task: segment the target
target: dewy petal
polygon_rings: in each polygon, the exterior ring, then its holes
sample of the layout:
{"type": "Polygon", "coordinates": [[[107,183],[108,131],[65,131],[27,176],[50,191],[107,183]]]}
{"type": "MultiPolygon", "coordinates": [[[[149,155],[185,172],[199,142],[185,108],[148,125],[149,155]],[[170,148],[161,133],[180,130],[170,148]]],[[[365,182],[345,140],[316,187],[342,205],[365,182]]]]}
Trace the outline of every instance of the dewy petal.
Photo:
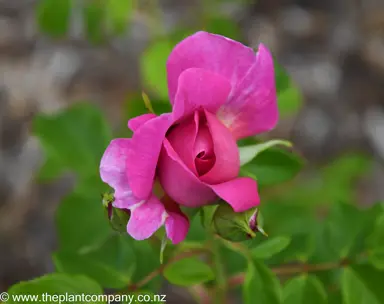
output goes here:
{"type": "Polygon", "coordinates": [[[131,144],[130,139],[121,138],[112,140],[103,155],[100,165],[100,171],[101,179],[115,190],[114,197],[114,206],[118,208],[123,208],[125,209],[139,202],[140,200],[134,197],[128,182],[126,171],[126,160],[131,144]]]}
{"type": "Polygon", "coordinates": [[[181,205],[189,207],[199,207],[213,202],[216,198],[215,193],[206,185],[199,180],[186,166],[179,157],[167,139],[165,139],[164,142],[160,157],[158,171],[159,180],[166,193],[175,201],[181,205]]]}
{"type": "Polygon", "coordinates": [[[215,163],[211,170],[210,170],[204,175],[200,177],[201,180],[209,184],[215,184],[224,182],[232,179],[238,176],[240,168],[240,158],[237,144],[230,131],[212,114],[207,111],[204,111],[208,127],[210,131],[213,142],[213,145],[215,157],[215,163]]]}
{"type": "Polygon", "coordinates": [[[147,113],[133,118],[128,121],[128,128],[130,129],[134,132],[142,125],[149,120],[150,120],[156,117],[156,115],[151,113],[147,113]]]}
{"type": "Polygon", "coordinates": [[[167,215],[164,205],[160,201],[159,199],[152,195],[149,200],[143,203],[137,207],[131,210],[131,215],[129,221],[127,225],[127,231],[134,239],[139,240],[143,240],[148,238],[152,236],[164,223],[166,219],[167,215]]]}
{"type": "Polygon", "coordinates": [[[190,68],[199,68],[216,73],[226,78],[231,83],[232,87],[247,74],[250,67],[255,61],[255,56],[254,52],[251,48],[247,47],[240,43],[225,37],[218,35],[200,31],[188,37],[182,41],[174,48],[169,57],[167,63],[167,73],[170,102],[173,104],[175,102],[175,98],[178,87],[179,78],[182,72],[190,68]]]}
{"type": "Polygon", "coordinates": [[[246,177],[240,177],[224,183],[210,186],[213,191],[222,199],[231,205],[235,212],[242,212],[259,205],[260,201],[259,195],[257,189],[257,185],[256,181],[250,178],[246,177]]]}
{"type": "Polygon", "coordinates": [[[273,60],[272,55],[264,45],[260,44],[258,52],[256,56],[256,61],[242,81],[237,84],[228,101],[217,113],[218,118],[228,127],[237,139],[256,135],[260,133],[268,131],[272,129],[276,126],[278,119],[278,112],[273,60]]]}
{"type": "Polygon", "coordinates": [[[156,167],[164,138],[167,131],[172,124],[172,115],[167,113],[159,116],[148,121],[135,131],[131,141],[131,147],[128,152],[127,163],[127,174],[133,194],[140,199],[146,199],[151,194],[154,181],[156,167]]]}
{"type": "Polygon", "coordinates": [[[211,112],[215,113],[226,101],[231,90],[231,84],[227,79],[220,75],[213,72],[197,68],[191,68],[184,71],[180,76],[178,80],[178,86],[173,109],[174,117],[175,121],[182,117],[185,117],[191,114],[197,109],[201,107],[206,109],[211,112]]]}

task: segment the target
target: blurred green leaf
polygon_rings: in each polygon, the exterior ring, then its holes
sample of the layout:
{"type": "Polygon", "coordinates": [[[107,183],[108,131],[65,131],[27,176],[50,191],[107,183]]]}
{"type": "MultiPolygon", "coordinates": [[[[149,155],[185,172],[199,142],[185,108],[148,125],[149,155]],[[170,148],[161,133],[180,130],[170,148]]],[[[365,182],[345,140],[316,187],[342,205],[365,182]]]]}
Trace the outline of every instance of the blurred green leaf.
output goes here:
{"type": "MultiPolygon", "coordinates": [[[[101,287],[94,281],[84,276],[76,276],[54,273],[56,274],[50,274],[28,281],[23,281],[12,286],[8,291],[10,298],[6,303],[33,303],[40,302],[35,300],[25,301],[17,301],[12,298],[12,295],[16,296],[19,295],[40,295],[41,300],[43,294],[66,296],[64,294],[73,295],[79,295],[83,294],[94,295],[99,295],[103,294],[101,287]]],[[[62,300],[61,303],[89,303],[85,301],[72,301],[68,298],[69,301],[62,300]]],[[[51,301],[48,299],[45,303],[56,303],[59,301],[51,301]]],[[[101,302],[93,302],[96,303],[103,303],[101,302]]]]}
{"type": "Polygon", "coordinates": [[[296,85],[291,79],[287,73],[284,68],[275,61],[275,75],[276,87],[278,98],[278,106],[280,115],[284,116],[296,114],[300,109],[302,105],[303,101],[303,97],[300,91],[296,85]]]}
{"type": "Polygon", "coordinates": [[[309,303],[314,304],[323,304],[327,303],[327,295],[325,289],[323,285],[315,276],[302,275],[289,280],[286,284],[283,289],[283,304],[305,304],[309,303]]]}
{"type": "Polygon", "coordinates": [[[93,43],[101,43],[105,41],[105,6],[103,2],[99,1],[87,1],[83,11],[83,18],[85,30],[86,35],[87,39],[93,43]]]}
{"type": "Polygon", "coordinates": [[[46,161],[43,171],[44,175],[40,179],[57,177],[57,175],[67,169],[73,170],[80,179],[88,179],[95,176],[99,176],[99,164],[104,151],[108,145],[112,137],[110,128],[99,110],[88,104],[77,104],[72,107],[56,115],[51,116],[45,115],[41,115],[36,117],[33,123],[33,129],[34,133],[39,139],[45,151],[46,161]]]}
{"type": "Polygon", "coordinates": [[[126,31],[130,17],[133,11],[133,1],[119,0],[106,0],[106,15],[107,21],[106,21],[109,32],[115,35],[119,35],[124,33],[126,31]]]}
{"type": "Polygon", "coordinates": [[[202,224],[202,220],[201,220],[200,216],[196,215],[196,217],[195,215],[190,223],[190,228],[187,235],[186,240],[189,241],[201,241],[199,242],[206,240],[208,236],[207,232],[204,228],[202,224]]]}
{"type": "Polygon", "coordinates": [[[135,254],[132,248],[132,242],[127,234],[123,235],[119,235],[115,234],[108,239],[100,247],[85,253],[78,253],[62,251],[59,252],[54,255],[54,260],[57,271],[72,274],[84,274],[98,282],[102,286],[106,288],[122,288],[126,286],[130,283],[133,272],[135,268],[135,254]]]}
{"type": "Polygon", "coordinates": [[[378,304],[383,303],[384,297],[384,289],[382,283],[384,280],[384,271],[379,271],[370,266],[366,265],[356,265],[344,269],[342,275],[341,282],[343,299],[343,303],[348,304],[360,304],[364,303],[371,304],[378,304]]]}
{"type": "Polygon", "coordinates": [[[257,180],[259,185],[266,186],[281,183],[292,179],[301,169],[304,163],[300,157],[290,152],[276,148],[270,148],[262,152],[250,162],[241,167],[240,172],[241,176],[248,176],[257,180]]]}
{"type": "Polygon", "coordinates": [[[76,251],[83,250],[88,250],[103,243],[112,231],[105,216],[99,193],[92,193],[87,196],[81,196],[76,194],[72,194],[64,199],[60,205],[57,212],[56,219],[59,241],[60,250],[76,251]]]}
{"type": "Polygon", "coordinates": [[[272,273],[270,269],[266,267],[263,263],[258,261],[249,262],[243,286],[243,303],[246,304],[264,303],[273,304],[277,304],[281,303],[281,288],[278,280],[276,276],[272,273]]]}
{"type": "Polygon", "coordinates": [[[374,224],[373,230],[366,240],[366,247],[367,245],[369,255],[368,258],[372,265],[379,269],[384,270],[384,213],[380,213],[374,224]]]}
{"type": "Polygon", "coordinates": [[[69,28],[70,20],[71,4],[72,6],[71,0],[40,0],[37,4],[36,9],[36,13],[37,23],[41,31],[55,38],[59,38],[64,37],[67,33],[69,28]]]}
{"type": "Polygon", "coordinates": [[[279,237],[270,238],[261,243],[256,247],[251,250],[251,254],[253,258],[260,259],[267,259],[283,250],[289,245],[291,241],[289,237],[281,236],[277,236],[279,237]]]}
{"type": "Polygon", "coordinates": [[[238,25],[235,21],[228,18],[228,17],[221,16],[209,15],[206,21],[205,28],[204,30],[208,32],[221,35],[230,38],[234,40],[241,40],[241,33],[240,29],[238,25]]]}
{"type": "Polygon", "coordinates": [[[327,237],[329,244],[329,248],[336,256],[340,258],[344,258],[348,256],[353,248],[362,227],[364,223],[364,218],[359,210],[355,206],[347,204],[341,203],[334,203],[331,208],[330,214],[327,219],[327,237]]]}
{"type": "Polygon", "coordinates": [[[167,40],[159,40],[150,45],[149,47],[140,58],[141,73],[144,81],[145,86],[154,91],[161,99],[168,100],[168,91],[166,71],[166,63],[167,59],[173,48],[173,46],[171,42],[167,40]]]}
{"type": "Polygon", "coordinates": [[[215,276],[213,270],[204,262],[196,258],[186,258],[172,263],[165,268],[163,274],[166,279],[171,283],[177,285],[186,286],[190,286],[194,285],[199,284],[213,280],[215,276]]]}
{"type": "Polygon", "coordinates": [[[291,147],[292,145],[289,141],[283,140],[271,140],[266,142],[258,144],[246,146],[239,147],[240,159],[240,165],[242,166],[248,163],[254,159],[257,155],[266,150],[274,146],[278,145],[282,145],[287,147],[291,147]]]}

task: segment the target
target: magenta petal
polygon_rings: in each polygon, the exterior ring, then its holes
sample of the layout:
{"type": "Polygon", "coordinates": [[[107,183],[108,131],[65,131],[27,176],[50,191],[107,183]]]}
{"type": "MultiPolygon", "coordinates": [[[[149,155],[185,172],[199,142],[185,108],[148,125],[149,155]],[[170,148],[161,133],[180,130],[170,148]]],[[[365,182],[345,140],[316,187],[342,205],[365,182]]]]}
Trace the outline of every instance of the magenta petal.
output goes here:
{"type": "Polygon", "coordinates": [[[139,127],[149,120],[150,120],[156,117],[156,115],[151,113],[147,113],[133,118],[128,121],[128,128],[135,132],[139,127]]]}
{"type": "Polygon", "coordinates": [[[120,138],[122,139],[113,139],[105,151],[100,164],[100,171],[101,179],[115,189],[114,198],[115,196],[114,206],[118,208],[123,208],[125,209],[141,201],[133,196],[126,173],[126,160],[131,144],[129,139],[120,138]]]}
{"type": "Polygon", "coordinates": [[[260,133],[268,131],[272,129],[276,126],[278,119],[278,112],[273,60],[272,56],[266,47],[261,44],[256,57],[256,61],[242,81],[237,84],[228,101],[217,113],[218,117],[231,131],[237,139],[256,135],[260,133]]]}
{"type": "Polygon", "coordinates": [[[259,205],[260,201],[259,195],[257,189],[257,185],[256,181],[250,178],[246,177],[240,177],[233,180],[223,183],[215,185],[211,185],[212,190],[222,199],[231,205],[235,212],[242,212],[259,205]]]}
{"type": "Polygon", "coordinates": [[[143,203],[135,208],[131,209],[131,216],[127,225],[127,231],[134,239],[139,240],[143,240],[148,238],[154,234],[164,223],[167,215],[164,205],[160,201],[159,199],[152,195],[149,200],[143,203]]]}
{"type": "Polygon", "coordinates": [[[240,158],[237,144],[230,131],[212,114],[206,111],[205,111],[208,127],[210,131],[213,142],[214,153],[215,155],[215,163],[211,170],[210,170],[204,175],[200,177],[201,180],[209,184],[215,184],[227,181],[237,177],[240,169],[240,158]]]}
{"type": "Polygon", "coordinates": [[[168,212],[168,216],[165,222],[165,227],[168,238],[172,241],[173,245],[179,243],[184,240],[188,232],[190,225],[188,219],[182,213],[172,212],[168,212]]]}
{"type": "Polygon", "coordinates": [[[231,89],[231,84],[227,79],[220,75],[213,72],[202,69],[195,68],[191,68],[184,71],[180,76],[178,80],[178,86],[173,109],[174,117],[176,121],[181,117],[187,116],[193,113],[198,108],[202,107],[214,113],[226,102],[231,89]]]}
{"type": "Polygon", "coordinates": [[[206,185],[199,180],[186,166],[179,157],[167,139],[165,139],[159,162],[159,168],[158,172],[160,183],[165,191],[173,200],[182,205],[189,207],[197,207],[211,203],[216,199],[215,193],[206,185]]]}
{"type": "Polygon", "coordinates": [[[131,188],[135,196],[140,199],[146,199],[151,193],[153,185],[157,163],[165,135],[172,123],[172,118],[171,114],[164,114],[148,121],[139,128],[133,135],[131,142],[131,147],[128,152],[127,163],[127,173],[131,188]]]}
{"type": "Polygon", "coordinates": [[[167,73],[169,93],[170,100],[173,105],[180,82],[178,85],[179,78],[182,72],[190,68],[201,68],[218,74],[226,78],[232,86],[244,77],[250,67],[255,61],[255,56],[254,51],[250,48],[245,46],[240,43],[222,36],[201,31],[194,34],[182,41],[174,48],[169,57],[167,63],[167,73]]]}

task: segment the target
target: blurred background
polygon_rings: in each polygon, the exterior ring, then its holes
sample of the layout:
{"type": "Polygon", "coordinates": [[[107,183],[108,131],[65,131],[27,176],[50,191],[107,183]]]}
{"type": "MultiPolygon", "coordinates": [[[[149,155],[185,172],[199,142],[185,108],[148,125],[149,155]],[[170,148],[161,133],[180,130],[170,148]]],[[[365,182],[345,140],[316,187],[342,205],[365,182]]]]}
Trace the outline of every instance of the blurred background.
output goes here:
{"type": "Polygon", "coordinates": [[[307,165],[297,180],[300,186],[291,188],[290,196],[292,200],[315,201],[322,206],[333,200],[355,200],[366,207],[384,198],[384,1],[380,0],[206,0],[127,0],[128,5],[105,7],[107,1],[74,1],[70,8],[67,0],[0,0],[0,290],[6,290],[11,284],[52,271],[51,252],[56,248],[55,211],[60,201],[70,190],[74,179],[68,174],[53,182],[40,183],[35,177],[44,160],[39,141],[31,135],[31,122],[38,113],[54,113],[78,101],[86,101],[100,106],[116,131],[125,124],[130,102],[143,89],[153,98],[164,99],[162,92],[154,87],[151,75],[165,72],[164,63],[171,48],[164,44],[164,37],[172,37],[176,42],[187,34],[203,29],[236,39],[256,49],[260,41],[266,44],[294,81],[296,88],[279,97],[282,117],[277,128],[268,136],[290,139],[299,153],[306,159],[307,165]],[[148,67],[149,59],[154,65],[148,67]]]}

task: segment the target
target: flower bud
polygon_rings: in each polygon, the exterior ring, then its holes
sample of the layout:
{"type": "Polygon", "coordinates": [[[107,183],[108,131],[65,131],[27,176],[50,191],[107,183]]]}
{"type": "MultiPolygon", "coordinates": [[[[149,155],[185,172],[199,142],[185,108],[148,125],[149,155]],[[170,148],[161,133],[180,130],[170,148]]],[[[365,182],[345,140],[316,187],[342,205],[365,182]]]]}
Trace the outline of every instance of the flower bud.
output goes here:
{"type": "Polygon", "coordinates": [[[115,231],[122,232],[126,232],[127,226],[128,221],[130,217],[130,210],[126,209],[122,209],[116,208],[113,205],[114,197],[112,193],[106,193],[102,195],[102,202],[104,207],[111,226],[115,231]]]}
{"type": "Polygon", "coordinates": [[[253,208],[243,212],[236,213],[229,204],[225,203],[221,203],[218,208],[217,208],[213,217],[213,223],[216,231],[218,235],[227,240],[234,242],[240,242],[248,240],[253,238],[256,236],[256,232],[260,232],[264,235],[266,235],[263,229],[259,227],[257,219],[259,212],[257,208],[253,208]]]}

